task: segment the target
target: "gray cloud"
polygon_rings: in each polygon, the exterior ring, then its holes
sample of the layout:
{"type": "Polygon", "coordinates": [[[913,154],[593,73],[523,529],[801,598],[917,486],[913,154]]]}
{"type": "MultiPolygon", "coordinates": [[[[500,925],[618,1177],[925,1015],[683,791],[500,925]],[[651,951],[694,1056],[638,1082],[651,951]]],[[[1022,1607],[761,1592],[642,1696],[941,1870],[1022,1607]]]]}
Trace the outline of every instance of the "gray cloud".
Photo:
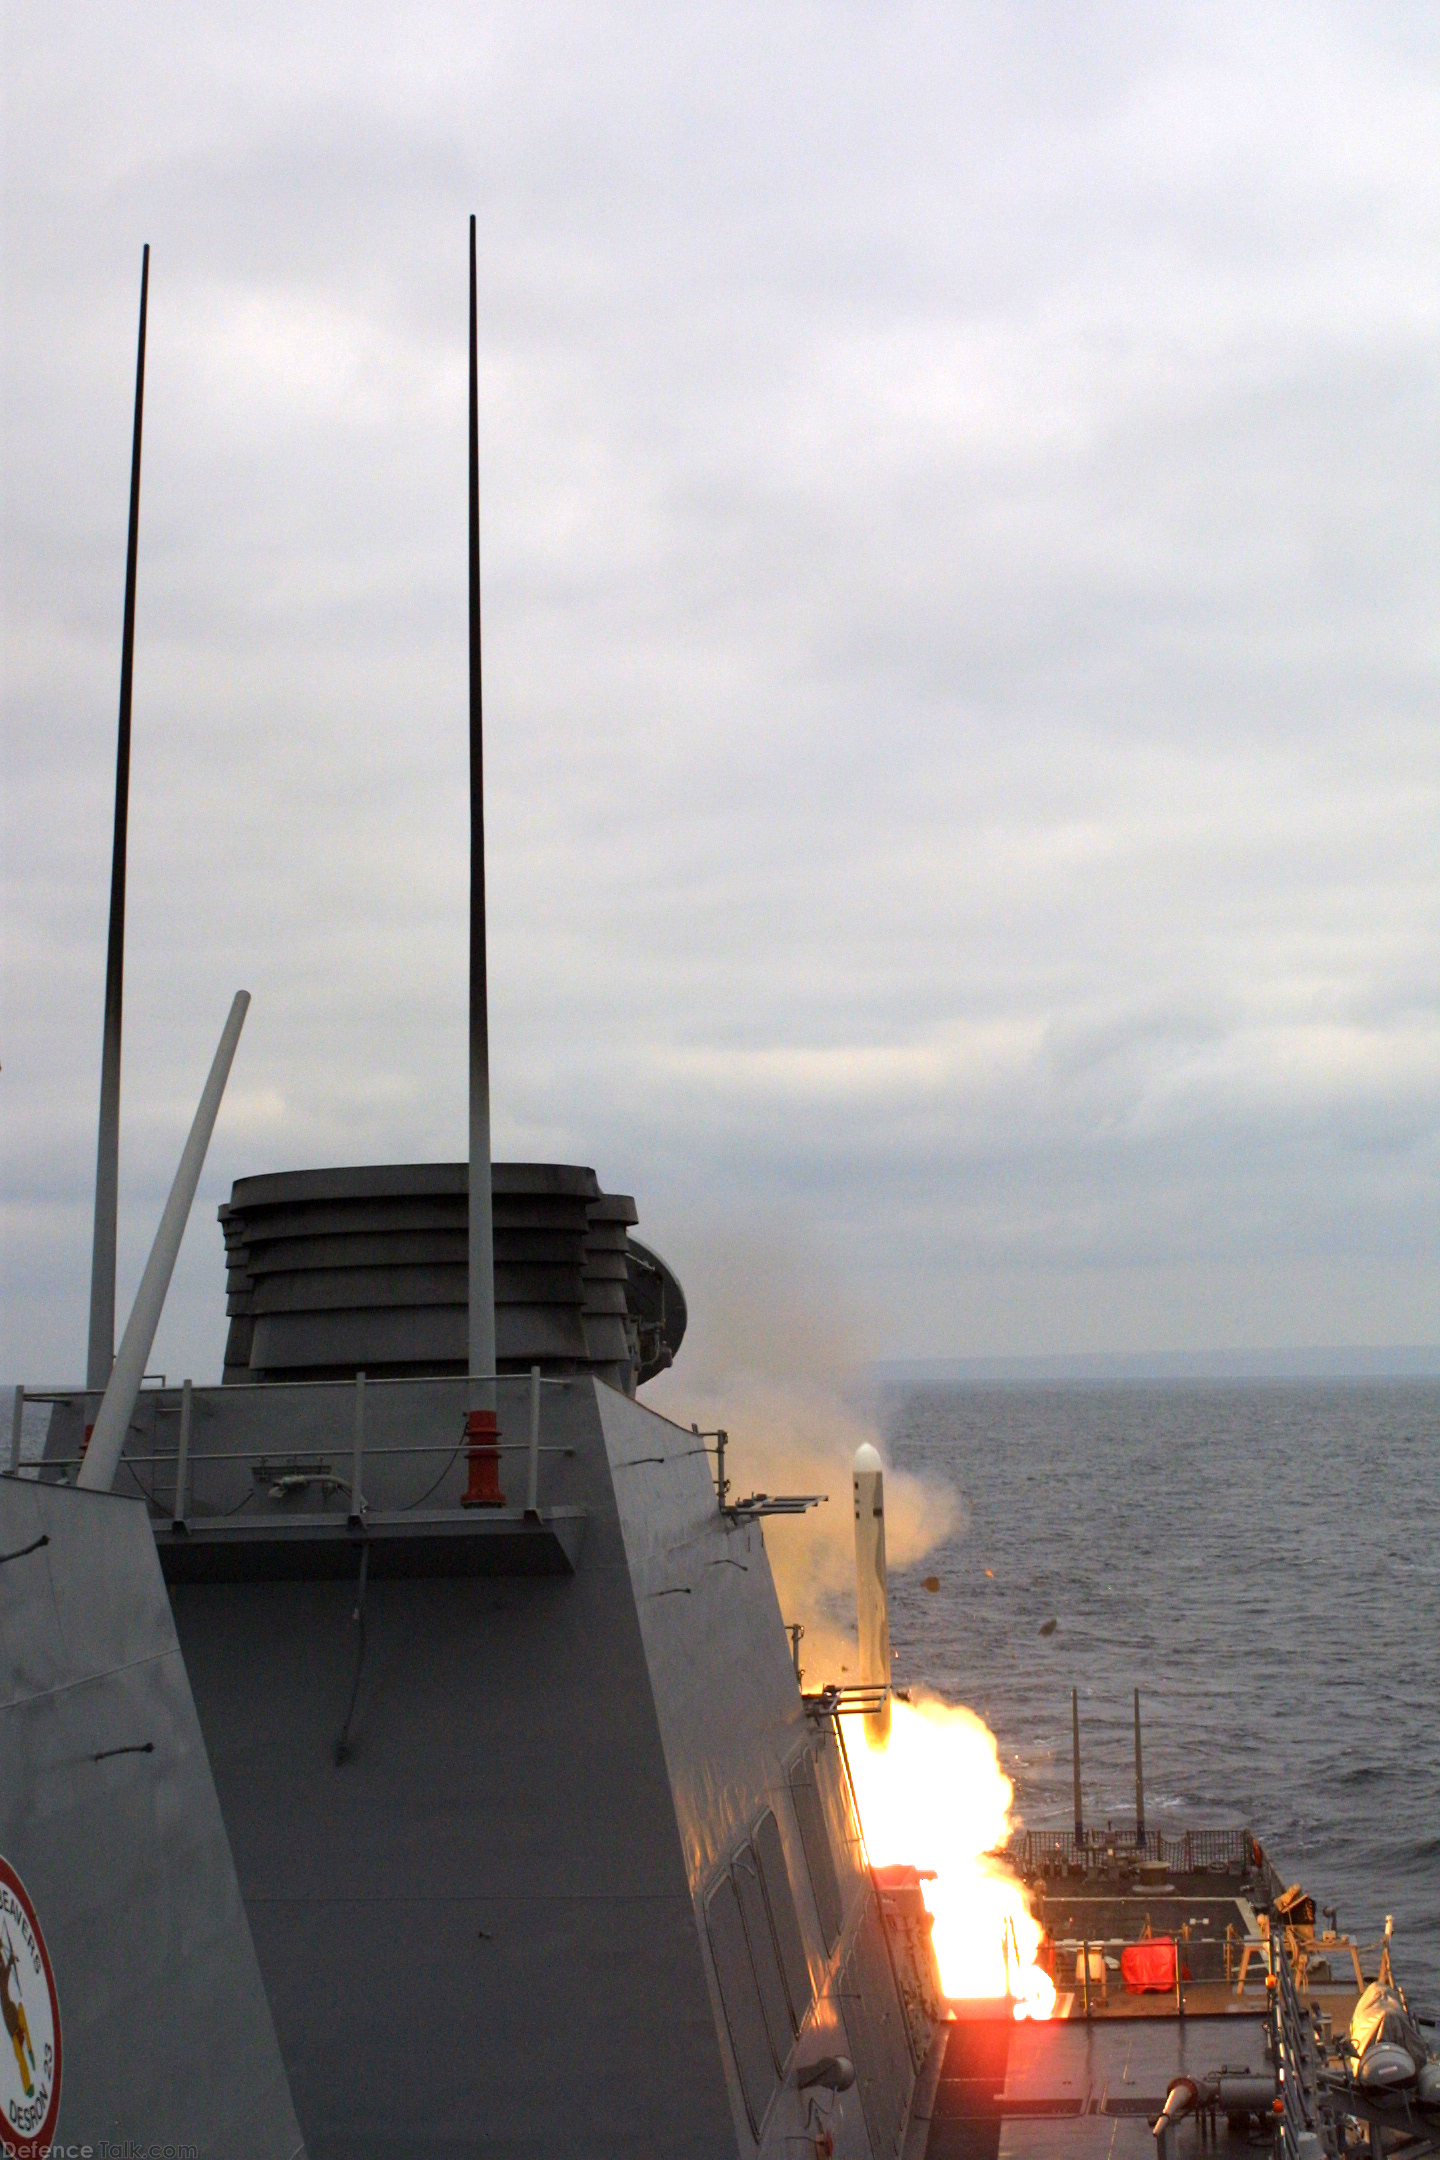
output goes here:
{"type": "Polygon", "coordinates": [[[154,243],[132,826],[121,1292],[135,1279],[231,989],[256,996],[161,1339],[162,1362],[213,1370],[223,1328],[214,1204],[237,1173],[307,1162],[458,1154],[464,1114],[464,249],[467,212],[480,216],[490,843],[497,1147],[596,1163],[680,1265],[747,1223],[825,1255],[877,1315],[881,1348],[951,1354],[1431,1337],[1440,1300],[1440,1055],[1436,582],[1440,39],[1422,13],[1324,7],[653,10],[8,10],[5,139],[5,1280],[0,1366],[19,1377],[78,1369],[85,1301],[138,243],[154,243]]]}

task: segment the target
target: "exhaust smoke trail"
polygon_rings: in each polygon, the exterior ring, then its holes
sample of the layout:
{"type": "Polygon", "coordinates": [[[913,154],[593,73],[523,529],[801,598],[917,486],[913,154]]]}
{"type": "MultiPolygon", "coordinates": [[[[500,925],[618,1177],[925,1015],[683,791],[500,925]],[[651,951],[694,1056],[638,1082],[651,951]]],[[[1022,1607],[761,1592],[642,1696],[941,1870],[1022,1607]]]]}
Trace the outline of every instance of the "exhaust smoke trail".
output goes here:
{"type": "MultiPolygon", "coordinates": [[[[858,1678],[851,1465],[861,1443],[884,1447],[877,1420],[862,1407],[851,1382],[875,1346],[865,1310],[829,1280],[817,1259],[748,1230],[743,1238],[715,1237],[685,1259],[683,1272],[693,1318],[678,1367],[646,1385],[642,1400],[680,1424],[727,1430],[733,1495],[754,1490],[825,1493],[829,1501],[806,1518],[766,1523],[765,1540],[783,1619],[804,1626],[801,1654],[807,1688],[858,1678]]],[[[959,1530],[964,1515],[958,1493],[942,1480],[887,1468],[887,1546],[891,1568],[914,1567],[959,1530]]]]}
{"type": "MultiPolygon", "coordinates": [[[[766,1523],[765,1543],[784,1621],[804,1625],[801,1655],[807,1688],[862,1679],[856,1620],[855,1468],[862,1447],[866,1474],[883,1473],[884,1549],[889,1568],[914,1568],[962,1527],[961,1498],[949,1484],[885,1464],[883,1434],[846,1385],[871,1348],[864,1314],[827,1282],[818,1294],[816,1262],[757,1239],[751,1229],[742,1240],[715,1239],[684,1265],[695,1319],[679,1371],[663,1374],[645,1389],[646,1402],[682,1424],[727,1430],[732,1491],[824,1492],[829,1503],[806,1517],[766,1523]]],[[[846,1739],[870,1858],[877,1867],[903,1863],[934,1874],[922,1884],[944,1989],[951,1997],[1014,1997],[1017,2016],[1049,2016],[1056,1994],[1049,1978],[1033,1961],[1043,1932],[1029,1912],[1022,1886],[990,1852],[1008,1835],[1013,1787],[999,1766],[996,1738],[973,1712],[932,1699],[890,1700],[886,1720],[846,1717],[846,1739]]]]}

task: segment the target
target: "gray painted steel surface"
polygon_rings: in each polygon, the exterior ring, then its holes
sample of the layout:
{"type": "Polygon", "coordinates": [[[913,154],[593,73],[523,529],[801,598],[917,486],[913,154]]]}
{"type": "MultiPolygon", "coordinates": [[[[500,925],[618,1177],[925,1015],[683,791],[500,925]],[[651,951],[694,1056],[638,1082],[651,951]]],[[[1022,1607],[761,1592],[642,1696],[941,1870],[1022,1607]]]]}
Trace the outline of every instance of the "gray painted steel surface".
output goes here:
{"type": "MultiPolygon", "coordinates": [[[[1258,2017],[1230,2016],[1181,2020],[1144,2017],[1106,2025],[1067,2021],[1014,2024],[997,2005],[960,2004],[956,2023],[939,2028],[924,2101],[916,2108],[904,2160],[1094,2160],[1155,2160],[1160,2148],[1152,2129],[1173,2079],[1212,2077],[1226,2064],[1269,2072],[1264,2024],[1258,2017]]],[[[1222,2120],[1212,2131],[1198,2115],[1182,2121],[1171,2135],[1176,2160],[1203,2160],[1207,2154],[1273,2149],[1268,2133],[1260,2144],[1244,2131],[1229,2135],[1222,2120]]],[[[1261,2081],[1273,2091],[1273,2071],[1261,2081]]]]}
{"type": "Polygon", "coordinates": [[[251,1001],[248,991],[236,992],[174,1178],[95,1422],[91,1440],[75,1482],[85,1489],[109,1490],[143,1379],[244,1020],[251,1001]]]}
{"type": "MultiPolygon", "coordinates": [[[[355,1581],[181,1585],[173,1606],[300,2119],[314,2160],[343,2155],[732,2153],[736,2148],[726,2081],[592,1381],[546,1395],[544,1439],[575,1450],[557,1463],[589,1517],[580,1567],[569,1579],[371,1581],[365,1596],[365,1652],[345,1763],[337,1765],[335,1741],[354,1687],[358,1642],[355,1581]]],[[[452,1389],[394,1388],[418,1437],[452,1389]]],[[[377,1502],[398,1507],[415,1464],[392,1457],[375,1486],[377,1502]]],[[[238,1404],[299,1399],[269,1390],[228,1396],[238,1404]]]]}
{"type": "MultiPolygon", "coordinates": [[[[461,1510],[463,1380],[194,1390],[188,1478],[176,1489],[181,1391],[142,1395],[120,1474],[150,1494],[176,1620],[298,2115],[314,2160],[456,2153],[788,2156],[823,2124],[846,2160],[893,2154],[913,2083],[903,2011],[836,1730],[802,1704],[759,1525],[721,1515],[703,1443],[594,1379],[570,1377],[542,1387],[536,1516],[522,1517],[529,1380],[500,1382],[504,1512],[461,1510]],[[841,2095],[798,2089],[801,2068],[831,2054],[856,2062],[858,2087],[841,2095]],[[509,1542],[520,1536],[564,1546],[574,1573],[537,1577],[509,1542]],[[241,1557],[226,1581],[196,1562],[221,1549],[241,1557]],[[357,1474],[350,1443],[362,1408],[366,1446],[357,1474]],[[719,1960],[709,1914],[732,1918],[719,1960]],[[497,1573],[463,1573],[486,1547],[497,1573]]],[[[51,1462],[78,1437],[79,1399],[52,1426],[51,1462]]]]}
{"type": "MultiPolygon", "coordinates": [[[[904,2120],[915,2075],[908,2058],[897,2068],[891,2043],[905,2021],[880,1929],[877,1903],[834,1729],[813,1727],[802,1703],[759,1523],[736,1524],[719,1512],[709,1458],[694,1437],[605,1389],[596,1390],[689,1884],[727,2067],[738,2152],[753,2150],[752,2115],[760,2111],[746,2089],[761,2081],[760,2150],[782,2160],[814,2126],[820,2104],[796,2087],[795,2070],[823,2055],[850,2054],[858,2070],[879,2054],[887,2081],[883,2121],[904,2120]],[[727,1874],[743,1909],[750,1849],[768,1810],[774,1816],[795,1902],[813,1997],[794,2051],[765,2078],[762,2032],[748,1998],[730,2002],[705,1912],[720,1888],[714,1912],[728,1915],[727,1874]],[[818,1896],[794,1804],[792,1772],[813,1792],[811,1835],[827,1861],[818,1896]],[[869,1947],[851,1982],[840,1980],[861,1940],[869,1947]]],[[[863,2094],[859,2090],[824,2100],[824,2115],[841,2155],[892,2154],[894,2143],[872,2146],[863,2094]]],[[[761,2021],[766,2020],[764,1979],[757,1988],[761,2021]]]]}
{"type": "Polygon", "coordinates": [[[0,1851],[22,1877],[36,1907],[56,1977],[62,2033],[59,2139],[191,2144],[209,2160],[288,2160],[303,2151],[144,1507],[115,1496],[0,1478],[0,1554],[18,1554],[0,1565],[0,1851]]]}
{"type": "Polygon", "coordinates": [[[629,1304],[639,1332],[640,1356],[637,1384],[641,1385],[672,1364],[688,1325],[688,1309],[683,1289],[673,1271],[658,1253],[633,1235],[626,1238],[629,1283],[629,1304]]]}
{"type": "Polygon", "coordinates": [[[438,1511],[368,1512],[362,1525],[339,1516],[240,1517],[154,1527],[162,1570],[166,1583],[285,1581],[333,1579],[355,1582],[363,1555],[369,1580],[566,1575],[573,1573],[582,1547],[587,1518],[583,1510],[552,1510],[539,1521],[513,1510],[465,1514],[438,1511]]]}
{"type": "MultiPolygon", "coordinates": [[[[240,1179],[219,1215],[225,1235],[230,1323],[224,1377],[233,1381],[414,1374],[465,1371],[468,1282],[468,1172],[465,1164],[419,1164],[298,1172],[240,1179]]],[[[626,1235],[639,1218],[632,1198],[602,1193],[593,1169],[561,1164],[497,1164],[491,1171],[496,1349],[501,1371],[540,1363],[548,1372],[591,1371],[627,1393],[674,1359],[687,1321],[683,1294],[666,1264],[626,1235]]]]}

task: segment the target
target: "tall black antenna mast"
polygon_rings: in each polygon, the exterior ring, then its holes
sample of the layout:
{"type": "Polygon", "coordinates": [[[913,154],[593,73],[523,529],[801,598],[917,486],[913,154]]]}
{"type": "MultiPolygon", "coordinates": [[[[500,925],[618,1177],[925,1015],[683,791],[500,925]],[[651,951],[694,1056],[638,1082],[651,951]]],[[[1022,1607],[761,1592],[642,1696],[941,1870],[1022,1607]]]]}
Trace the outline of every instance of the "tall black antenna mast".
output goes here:
{"type": "Polygon", "coordinates": [[[500,1505],[495,1385],[496,1355],[492,1206],[485,886],[480,572],[476,219],[470,218],[469,355],[469,710],[470,780],[469,1091],[467,1438],[469,1442],[469,1505],[500,1505]]]}
{"type": "Polygon", "coordinates": [[[103,1033],[86,1390],[103,1394],[109,1381],[114,1358],[122,1010],[128,805],[143,409],[150,246],[143,248],[134,413],[115,790],[111,888],[103,1033]]]}

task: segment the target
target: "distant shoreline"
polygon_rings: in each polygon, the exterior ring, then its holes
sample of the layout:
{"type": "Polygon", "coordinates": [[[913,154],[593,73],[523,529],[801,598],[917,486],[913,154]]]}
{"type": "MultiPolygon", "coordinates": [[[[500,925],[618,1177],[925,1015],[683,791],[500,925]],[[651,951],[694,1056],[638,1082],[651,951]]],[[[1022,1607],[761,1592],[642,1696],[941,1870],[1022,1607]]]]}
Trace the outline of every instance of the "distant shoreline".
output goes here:
{"type": "Polygon", "coordinates": [[[1354,1346],[1134,1354],[1077,1353],[1042,1356],[882,1359],[866,1366],[866,1378],[879,1387],[926,1384],[1086,1382],[1105,1383],[1134,1382],[1393,1381],[1440,1380],[1440,1345],[1383,1347],[1354,1346]]]}

